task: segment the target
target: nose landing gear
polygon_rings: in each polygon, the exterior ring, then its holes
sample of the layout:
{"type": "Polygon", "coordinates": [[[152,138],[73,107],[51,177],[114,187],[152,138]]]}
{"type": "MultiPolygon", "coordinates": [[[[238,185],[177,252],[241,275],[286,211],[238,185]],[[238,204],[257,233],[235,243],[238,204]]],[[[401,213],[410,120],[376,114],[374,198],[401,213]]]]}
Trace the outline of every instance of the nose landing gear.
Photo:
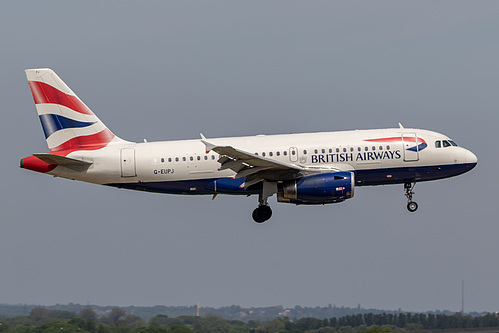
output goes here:
{"type": "Polygon", "coordinates": [[[418,204],[414,201],[412,201],[412,197],[415,193],[413,191],[416,183],[415,181],[413,185],[409,182],[404,184],[405,194],[405,195],[407,198],[408,199],[407,208],[410,212],[415,212],[418,208],[418,204]]]}

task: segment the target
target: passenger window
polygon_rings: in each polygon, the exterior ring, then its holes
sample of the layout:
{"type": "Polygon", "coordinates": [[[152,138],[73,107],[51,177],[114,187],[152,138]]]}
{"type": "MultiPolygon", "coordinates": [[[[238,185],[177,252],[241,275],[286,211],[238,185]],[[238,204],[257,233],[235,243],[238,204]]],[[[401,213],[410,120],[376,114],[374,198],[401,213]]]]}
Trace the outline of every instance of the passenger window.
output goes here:
{"type": "Polygon", "coordinates": [[[375,151],[376,149],[376,147],[374,146],[372,146],[372,150],[375,151]]]}
{"type": "Polygon", "coordinates": [[[265,157],[266,155],[266,153],[264,152],[262,152],[262,156],[265,157]]]}
{"type": "Polygon", "coordinates": [[[197,156],[197,160],[199,161],[200,160],[200,156],[197,156]]]}
{"type": "Polygon", "coordinates": [[[177,156],[175,159],[176,162],[179,162],[179,158],[177,156]]]}
{"type": "Polygon", "coordinates": [[[172,162],[172,158],[168,158],[168,162],[171,163],[172,162]]]}
{"type": "Polygon", "coordinates": [[[212,155],[211,158],[213,160],[215,160],[215,155],[212,155]]]}
{"type": "Polygon", "coordinates": [[[204,158],[204,160],[207,160],[208,158],[209,157],[205,155],[204,158]]]}
{"type": "Polygon", "coordinates": [[[361,151],[361,147],[358,147],[357,151],[358,149],[359,153],[361,151]]]}
{"type": "Polygon", "coordinates": [[[353,152],[354,150],[354,148],[352,147],[350,147],[350,151],[353,152]]]}
{"type": "Polygon", "coordinates": [[[329,148],[329,153],[332,153],[333,152],[332,148],[329,148]]]}
{"type": "Polygon", "coordinates": [[[314,149],[314,153],[317,154],[318,154],[318,150],[316,149],[314,149]]]}
{"type": "Polygon", "coordinates": [[[385,147],[387,148],[385,149],[390,150],[390,146],[389,145],[385,147]]]}
{"type": "Polygon", "coordinates": [[[336,153],[339,153],[340,149],[339,151],[339,148],[336,148],[336,153]]]}
{"type": "Polygon", "coordinates": [[[291,154],[294,155],[296,154],[295,150],[292,150],[291,154]]]}
{"type": "Polygon", "coordinates": [[[273,152],[269,152],[269,156],[273,156],[273,152]]]}
{"type": "Polygon", "coordinates": [[[368,151],[369,150],[367,146],[365,147],[365,151],[368,151]]]}
{"type": "Polygon", "coordinates": [[[190,161],[193,161],[193,156],[190,156],[190,161]]]}
{"type": "Polygon", "coordinates": [[[280,156],[280,151],[277,151],[276,154],[276,156],[280,156]]]}
{"type": "Polygon", "coordinates": [[[283,151],[283,155],[286,156],[287,156],[287,151],[283,151]]]}
{"type": "Polygon", "coordinates": [[[165,159],[163,158],[161,158],[161,163],[164,163],[165,161],[165,159]]]}
{"type": "Polygon", "coordinates": [[[448,147],[452,145],[446,140],[442,140],[443,144],[443,147],[448,147]]]}
{"type": "Polygon", "coordinates": [[[184,161],[186,161],[186,157],[182,157],[182,161],[186,162],[184,161]]]}
{"type": "Polygon", "coordinates": [[[258,156],[259,155],[256,151],[255,154],[256,155],[258,156]]]}
{"type": "Polygon", "coordinates": [[[324,149],[321,150],[323,155],[325,153],[325,149],[324,149]]]}
{"type": "Polygon", "coordinates": [[[303,154],[306,155],[307,154],[307,150],[303,150],[303,154]]]}
{"type": "Polygon", "coordinates": [[[379,150],[383,150],[383,146],[379,146],[379,150]]]}
{"type": "Polygon", "coordinates": [[[343,152],[346,152],[347,151],[346,148],[343,148],[343,152]]]}
{"type": "Polygon", "coordinates": [[[439,140],[437,141],[435,141],[435,147],[437,148],[441,148],[441,141],[439,140]]]}

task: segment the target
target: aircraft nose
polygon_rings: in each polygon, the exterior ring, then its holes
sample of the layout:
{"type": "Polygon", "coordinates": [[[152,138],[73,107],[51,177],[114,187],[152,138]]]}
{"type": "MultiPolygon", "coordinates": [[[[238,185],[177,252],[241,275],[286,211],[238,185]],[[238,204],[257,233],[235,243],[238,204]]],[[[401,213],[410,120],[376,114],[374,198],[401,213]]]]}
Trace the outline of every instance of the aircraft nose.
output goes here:
{"type": "Polygon", "coordinates": [[[467,163],[472,163],[476,165],[477,163],[477,156],[475,154],[468,150],[466,150],[465,155],[465,159],[467,163]]]}

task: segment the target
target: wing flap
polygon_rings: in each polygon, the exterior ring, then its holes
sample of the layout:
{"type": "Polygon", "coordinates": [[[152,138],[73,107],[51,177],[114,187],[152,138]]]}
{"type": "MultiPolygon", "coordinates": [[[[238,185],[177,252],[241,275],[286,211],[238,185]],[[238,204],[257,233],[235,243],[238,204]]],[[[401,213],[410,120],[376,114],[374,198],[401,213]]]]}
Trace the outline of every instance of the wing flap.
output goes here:
{"type": "Polygon", "coordinates": [[[249,176],[263,171],[271,169],[271,167],[254,167],[252,168],[247,168],[238,172],[234,178],[236,179],[249,176]]]}

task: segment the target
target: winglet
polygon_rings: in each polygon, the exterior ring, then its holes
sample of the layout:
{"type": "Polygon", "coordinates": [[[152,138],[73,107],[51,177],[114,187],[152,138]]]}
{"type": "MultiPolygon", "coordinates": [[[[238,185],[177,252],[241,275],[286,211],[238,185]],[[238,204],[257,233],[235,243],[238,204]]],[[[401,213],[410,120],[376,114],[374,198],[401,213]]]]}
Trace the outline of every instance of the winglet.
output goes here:
{"type": "Polygon", "coordinates": [[[399,122],[398,124],[400,129],[404,129],[403,125],[399,122]]]}
{"type": "Polygon", "coordinates": [[[208,153],[214,148],[218,146],[216,145],[215,145],[207,141],[206,142],[206,137],[201,133],[200,132],[201,139],[202,137],[201,142],[205,145],[206,149],[206,153],[208,153]]]}

